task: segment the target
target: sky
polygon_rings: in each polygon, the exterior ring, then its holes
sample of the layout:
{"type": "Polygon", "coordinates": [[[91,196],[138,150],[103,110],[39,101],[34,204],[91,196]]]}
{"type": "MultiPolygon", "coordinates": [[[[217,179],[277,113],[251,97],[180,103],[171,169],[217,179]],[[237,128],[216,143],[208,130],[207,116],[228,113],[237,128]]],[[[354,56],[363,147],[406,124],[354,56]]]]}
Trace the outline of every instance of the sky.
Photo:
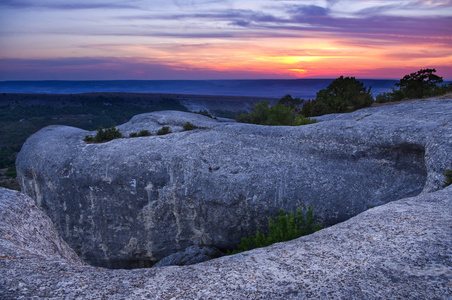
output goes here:
{"type": "Polygon", "coordinates": [[[360,78],[376,78],[399,79],[422,68],[433,68],[446,80],[452,80],[452,0],[377,0],[367,1],[345,0],[137,0],[80,0],[74,1],[52,0],[0,0],[0,80],[113,80],[128,79],[151,80],[186,79],[280,79],[303,78],[336,78],[342,75],[360,78]]]}

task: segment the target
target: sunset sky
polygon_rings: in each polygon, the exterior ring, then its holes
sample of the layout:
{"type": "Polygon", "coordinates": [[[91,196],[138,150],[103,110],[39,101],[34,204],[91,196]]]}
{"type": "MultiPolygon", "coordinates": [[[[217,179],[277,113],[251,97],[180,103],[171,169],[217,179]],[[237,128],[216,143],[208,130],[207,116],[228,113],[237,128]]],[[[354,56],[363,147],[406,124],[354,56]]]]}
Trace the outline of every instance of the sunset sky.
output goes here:
{"type": "Polygon", "coordinates": [[[384,78],[399,79],[405,75],[423,68],[437,68],[437,74],[448,80],[452,80],[452,0],[384,0],[362,1],[340,0],[161,0],[83,0],[73,1],[51,0],[1,0],[0,8],[0,80],[89,80],[132,79],[224,79],[335,78],[341,75],[362,78],[384,78]]]}

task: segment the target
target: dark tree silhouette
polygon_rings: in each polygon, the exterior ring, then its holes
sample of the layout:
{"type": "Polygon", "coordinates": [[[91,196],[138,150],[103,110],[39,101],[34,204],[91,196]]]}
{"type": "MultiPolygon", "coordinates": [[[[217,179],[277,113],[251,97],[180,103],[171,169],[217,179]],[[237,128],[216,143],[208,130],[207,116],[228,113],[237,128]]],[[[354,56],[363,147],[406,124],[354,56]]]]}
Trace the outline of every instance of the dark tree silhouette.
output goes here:
{"type": "Polygon", "coordinates": [[[439,84],[443,82],[443,78],[435,74],[436,69],[422,69],[416,72],[406,75],[400,80],[400,82],[395,84],[403,93],[405,97],[410,99],[415,98],[421,98],[427,96],[431,96],[433,91],[437,86],[439,84]]]}

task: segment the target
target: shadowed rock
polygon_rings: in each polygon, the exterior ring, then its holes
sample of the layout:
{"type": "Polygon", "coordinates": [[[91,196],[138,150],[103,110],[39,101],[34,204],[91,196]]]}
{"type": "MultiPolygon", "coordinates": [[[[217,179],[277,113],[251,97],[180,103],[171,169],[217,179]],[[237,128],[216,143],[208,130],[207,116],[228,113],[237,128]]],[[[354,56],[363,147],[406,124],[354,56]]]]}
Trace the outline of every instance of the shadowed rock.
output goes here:
{"type": "Polygon", "coordinates": [[[51,126],[43,129],[28,139],[17,158],[17,171],[22,190],[33,198],[52,220],[65,241],[84,259],[92,264],[114,268],[148,266],[165,257],[194,245],[211,246],[221,249],[231,248],[239,242],[241,237],[255,233],[257,226],[265,226],[268,216],[276,215],[279,209],[290,210],[311,205],[320,221],[327,225],[343,221],[372,207],[403,198],[437,190],[442,184],[442,171],[452,165],[452,100],[432,100],[366,109],[349,114],[324,116],[318,124],[296,127],[272,127],[216,121],[200,115],[178,112],[160,112],[136,116],[128,123],[118,127],[124,135],[146,129],[155,134],[162,126],[170,126],[172,133],[168,135],[120,139],[101,144],[87,144],[82,140],[88,132],[67,126],[51,126]],[[187,120],[199,128],[191,131],[181,131],[187,120]]]}

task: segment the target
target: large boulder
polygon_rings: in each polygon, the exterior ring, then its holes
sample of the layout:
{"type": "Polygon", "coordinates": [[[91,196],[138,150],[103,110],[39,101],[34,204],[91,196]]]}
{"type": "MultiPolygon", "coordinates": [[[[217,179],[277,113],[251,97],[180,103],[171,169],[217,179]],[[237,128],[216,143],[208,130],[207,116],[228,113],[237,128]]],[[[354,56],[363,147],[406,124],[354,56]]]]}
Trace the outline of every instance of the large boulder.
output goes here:
{"type": "Polygon", "coordinates": [[[129,122],[118,127],[124,135],[146,129],[155,134],[162,126],[170,126],[172,133],[167,135],[119,139],[100,144],[88,144],[83,141],[86,134],[94,134],[76,128],[61,126],[46,127],[28,139],[18,156],[17,171],[22,190],[33,198],[52,220],[65,241],[84,259],[94,265],[113,267],[129,267],[148,266],[171,254],[195,245],[215,247],[219,249],[231,248],[239,242],[241,237],[254,233],[258,227],[266,225],[268,217],[277,214],[279,209],[290,210],[311,205],[319,220],[326,225],[338,223],[375,206],[399,199],[439,189],[444,181],[442,170],[452,167],[452,100],[432,100],[405,103],[400,105],[365,109],[352,113],[319,118],[320,123],[298,127],[274,127],[222,122],[199,115],[179,112],[158,112],[136,116],[129,122]],[[191,131],[183,131],[183,124],[189,121],[199,128],[191,131]]]}
{"type": "Polygon", "coordinates": [[[62,246],[61,240],[42,211],[33,205],[33,200],[22,194],[0,188],[0,299],[227,299],[450,299],[452,295],[452,186],[443,190],[397,201],[371,209],[349,220],[295,240],[231,256],[226,256],[195,265],[128,270],[111,270],[89,266],[74,259],[69,248],[62,246]]]}

